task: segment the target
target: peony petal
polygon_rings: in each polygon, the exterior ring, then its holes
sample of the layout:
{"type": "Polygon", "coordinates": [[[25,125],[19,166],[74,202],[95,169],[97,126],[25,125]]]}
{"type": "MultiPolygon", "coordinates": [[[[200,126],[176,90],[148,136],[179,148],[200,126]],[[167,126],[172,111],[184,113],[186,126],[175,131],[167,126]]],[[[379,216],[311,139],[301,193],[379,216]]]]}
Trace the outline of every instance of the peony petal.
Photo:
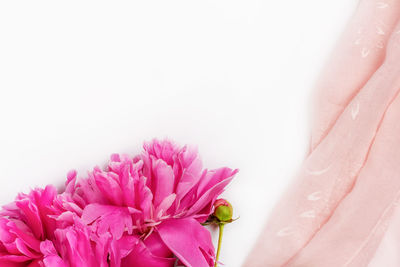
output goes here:
{"type": "Polygon", "coordinates": [[[162,217],[164,213],[166,213],[169,208],[171,207],[174,202],[176,198],[176,194],[171,194],[162,201],[158,207],[157,207],[155,212],[156,218],[160,218],[162,217]]]}
{"type": "Polygon", "coordinates": [[[92,224],[97,227],[98,234],[104,234],[109,230],[115,239],[120,239],[125,231],[126,229],[130,233],[132,233],[133,226],[132,224],[132,220],[129,209],[125,207],[112,206],[97,204],[91,204],[86,206],[83,212],[82,217],[82,221],[88,225],[92,224]]]}
{"type": "Polygon", "coordinates": [[[219,195],[223,192],[225,187],[230,183],[234,175],[237,173],[237,169],[233,171],[229,172],[226,172],[232,176],[225,177],[224,175],[223,179],[218,177],[217,181],[222,180],[220,182],[214,185],[202,194],[195,202],[190,208],[185,216],[190,216],[194,215],[200,221],[205,221],[212,211],[214,202],[219,195]]]}
{"type": "Polygon", "coordinates": [[[135,204],[136,208],[142,211],[143,213],[143,221],[152,218],[153,206],[153,195],[151,191],[146,185],[146,177],[141,177],[136,181],[135,182],[135,187],[134,185],[135,190],[134,195],[135,193],[135,199],[136,203],[135,204]]]}
{"type": "Polygon", "coordinates": [[[44,256],[43,261],[45,267],[55,267],[53,266],[60,267],[68,267],[68,266],[61,258],[58,254],[52,242],[48,240],[41,242],[40,247],[40,249],[44,256]]]}
{"type": "Polygon", "coordinates": [[[52,255],[57,254],[57,252],[53,244],[50,240],[46,240],[40,243],[40,251],[41,251],[43,255],[52,255]]]}
{"type": "Polygon", "coordinates": [[[52,209],[52,205],[57,195],[57,189],[51,185],[47,185],[44,190],[33,190],[30,194],[32,200],[36,203],[38,210],[39,215],[42,222],[43,231],[43,235],[42,239],[46,237],[52,238],[54,231],[56,228],[56,223],[54,219],[48,216],[54,214],[54,210],[52,209]]]}
{"type": "Polygon", "coordinates": [[[117,240],[113,239],[110,243],[110,252],[109,257],[110,263],[110,267],[117,267],[121,266],[121,260],[129,255],[135,246],[139,241],[139,237],[135,235],[132,235],[128,236],[123,236],[121,239],[117,240]]]}
{"type": "Polygon", "coordinates": [[[237,168],[236,170],[229,169],[231,168],[224,167],[216,170],[208,171],[206,175],[203,176],[200,180],[198,184],[197,194],[198,196],[202,195],[213,187],[217,184],[223,181],[228,178],[232,177],[238,172],[237,168]]]}
{"type": "MultiPolygon", "coordinates": [[[[26,262],[32,260],[31,258],[23,255],[19,255],[1,254],[0,252],[0,263],[9,261],[10,262],[26,262]]],[[[27,264],[23,265],[24,266],[27,264]]],[[[2,266],[1,264],[0,266],[2,266]]]]}
{"type": "Polygon", "coordinates": [[[43,261],[44,267],[70,267],[57,255],[51,255],[53,256],[48,256],[44,257],[43,261]]]}
{"type": "Polygon", "coordinates": [[[158,159],[162,159],[164,161],[169,165],[172,166],[174,162],[174,156],[179,152],[180,148],[170,140],[162,140],[162,141],[155,139],[151,140],[153,141],[144,144],[144,149],[147,154],[154,157],[158,159]]]}
{"type": "Polygon", "coordinates": [[[117,181],[119,176],[116,174],[111,172],[105,173],[107,172],[95,172],[94,174],[97,187],[98,187],[101,192],[103,197],[107,199],[111,203],[109,204],[120,206],[123,204],[123,194],[121,188],[121,187],[117,181]]]}
{"type": "Polygon", "coordinates": [[[210,232],[199,223],[199,222],[192,218],[184,218],[182,219],[173,219],[164,221],[158,226],[156,228],[161,238],[166,245],[174,254],[181,261],[188,267],[208,267],[212,265],[214,260],[214,249],[211,238],[210,232]]]}
{"type": "Polygon", "coordinates": [[[7,260],[2,260],[1,258],[1,254],[0,257],[0,266],[3,267],[25,267],[26,265],[25,263],[15,262],[7,260]]]}
{"type": "Polygon", "coordinates": [[[85,200],[85,203],[94,203],[107,204],[106,198],[105,198],[100,190],[96,184],[96,180],[95,177],[94,172],[89,172],[88,177],[88,178],[80,180],[77,187],[82,194],[83,199],[85,200]]]}
{"type": "Polygon", "coordinates": [[[178,156],[180,166],[181,166],[182,171],[179,181],[177,178],[176,185],[176,189],[177,199],[180,200],[198,183],[201,178],[202,174],[202,163],[199,157],[198,158],[197,150],[193,148],[186,147],[178,156]]]}
{"type": "Polygon", "coordinates": [[[159,206],[164,199],[170,195],[171,195],[174,189],[174,180],[175,180],[173,171],[171,167],[161,160],[156,160],[158,161],[153,161],[153,174],[152,181],[151,186],[152,184],[152,190],[154,197],[153,203],[155,207],[159,206]]]}
{"type": "Polygon", "coordinates": [[[70,193],[74,192],[77,175],[77,171],[76,170],[72,170],[68,172],[67,176],[67,180],[65,184],[65,192],[70,193]]]}
{"type": "Polygon", "coordinates": [[[6,228],[1,229],[1,226],[0,229],[0,241],[4,242],[8,242],[3,239],[2,233],[6,234],[7,231],[9,236],[14,236],[11,238],[15,239],[17,237],[18,237],[25,242],[24,243],[32,249],[38,251],[39,251],[39,249],[40,241],[35,238],[32,234],[27,226],[23,223],[19,222],[17,226],[16,222],[9,221],[7,224],[6,228]]]}
{"type": "Polygon", "coordinates": [[[154,255],[146,246],[142,241],[139,241],[134,247],[131,253],[126,257],[122,261],[121,266],[125,266],[146,267],[173,267],[176,259],[171,257],[162,257],[154,255]]]}
{"type": "Polygon", "coordinates": [[[158,233],[157,232],[153,232],[150,236],[146,238],[143,242],[149,250],[154,256],[166,258],[171,258],[173,255],[171,251],[165,244],[161,239],[158,233]]]}
{"type": "Polygon", "coordinates": [[[16,247],[20,253],[22,253],[24,255],[33,259],[33,258],[37,258],[41,257],[41,255],[37,253],[35,253],[28,248],[24,242],[19,238],[18,237],[15,241],[16,247]]]}
{"type": "Polygon", "coordinates": [[[16,203],[17,207],[22,211],[20,212],[24,214],[25,220],[24,220],[30,228],[34,234],[36,238],[40,239],[44,236],[42,224],[38,209],[35,203],[28,199],[22,199],[24,200],[20,200],[16,201],[16,203]]]}
{"type": "Polygon", "coordinates": [[[132,164],[131,162],[125,162],[119,165],[121,165],[119,176],[120,176],[120,184],[122,191],[124,202],[125,205],[129,206],[133,206],[134,204],[134,194],[131,193],[134,191],[134,183],[133,179],[135,179],[129,174],[131,174],[132,164]]]}
{"type": "Polygon", "coordinates": [[[93,243],[90,237],[91,231],[80,219],[76,217],[74,225],[63,229],[57,229],[55,232],[55,236],[57,245],[56,247],[62,259],[66,261],[68,266],[85,267],[108,267],[106,249],[107,244],[103,243],[101,239],[98,239],[93,243]],[[103,249],[98,248],[103,246],[103,249]]]}

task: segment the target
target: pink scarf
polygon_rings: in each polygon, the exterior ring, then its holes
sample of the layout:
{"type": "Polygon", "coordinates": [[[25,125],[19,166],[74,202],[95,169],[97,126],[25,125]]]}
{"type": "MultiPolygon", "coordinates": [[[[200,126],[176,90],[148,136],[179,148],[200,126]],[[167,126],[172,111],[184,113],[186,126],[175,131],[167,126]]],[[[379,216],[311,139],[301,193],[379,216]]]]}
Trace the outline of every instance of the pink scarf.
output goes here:
{"type": "Polygon", "coordinates": [[[269,220],[255,247],[244,265],[250,267],[298,266],[315,267],[366,266],[383,267],[400,266],[400,208],[396,208],[400,200],[400,95],[400,0],[362,0],[322,74],[317,84],[310,152],[296,178],[270,215],[269,220]]]}

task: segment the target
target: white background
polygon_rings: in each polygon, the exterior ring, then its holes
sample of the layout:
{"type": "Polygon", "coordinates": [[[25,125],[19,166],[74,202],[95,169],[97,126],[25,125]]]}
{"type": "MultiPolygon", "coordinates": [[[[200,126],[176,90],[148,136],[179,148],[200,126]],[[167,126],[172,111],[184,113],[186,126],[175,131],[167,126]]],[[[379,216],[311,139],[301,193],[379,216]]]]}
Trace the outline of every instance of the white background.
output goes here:
{"type": "Polygon", "coordinates": [[[131,1],[71,1],[0,1],[0,204],[5,204],[13,199],[17,192],[51,183],[61,186],[69,169],[76,168],[81,176],[95,165],[104,165],[111,153],[117,152],[134,154],[141,150],[142,141],[157,138],[169,137],[181,144],[193,144],[198,146],[206,167],[215,168],[226,165],[233,168],[239,168],[240,172],[225,194],[234,206],[238,221],[226,227],[221,259],[229,267],[240,266],[254,242],[269,211],[300,165],[308,144],[308,115],[311,89],[321,67],[357,4],[356,0],[323,1],[319,0],[273,0],[131,1]]]}

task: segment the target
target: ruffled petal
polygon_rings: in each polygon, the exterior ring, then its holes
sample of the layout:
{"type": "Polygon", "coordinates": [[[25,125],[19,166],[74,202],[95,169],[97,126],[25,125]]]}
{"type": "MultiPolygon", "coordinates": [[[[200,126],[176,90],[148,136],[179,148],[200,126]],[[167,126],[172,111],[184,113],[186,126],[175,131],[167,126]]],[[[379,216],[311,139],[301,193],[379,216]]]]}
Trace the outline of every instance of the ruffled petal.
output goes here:
{"type": "Polygon", "coordinates": [[[162,257],[154,255],[149,249],[142,241],[138,241],[129,255],[122,260],[121,266],[126,267],[130,266],[141,267],[173,267],[176,259],[171,257],[162,257]]]}
{"type": "Polygon", "coordinates": [[[128,233],[132,233],[133,226],[132,223],[132,219],[128,208],[124,207],[111,206],[107,205],[91,204],[86,206],[83,212],[82,217],[83,222],[88,225],[92,225],[97,228],[97,233],[101,235],[109,231],[115,239],[119,240],[126,229],[128,233]]]}
{"type": "Polygon", "coordinates": [[[182,219],[173,219],[165,221],[156,228],[162,240],[165,244],[174,254],[174,255],[188,267],[208,267],[213,265],[214,259],[214,249],[211,238],[210,232],[196,220],[192,218],[184,218],[182,219]]]}

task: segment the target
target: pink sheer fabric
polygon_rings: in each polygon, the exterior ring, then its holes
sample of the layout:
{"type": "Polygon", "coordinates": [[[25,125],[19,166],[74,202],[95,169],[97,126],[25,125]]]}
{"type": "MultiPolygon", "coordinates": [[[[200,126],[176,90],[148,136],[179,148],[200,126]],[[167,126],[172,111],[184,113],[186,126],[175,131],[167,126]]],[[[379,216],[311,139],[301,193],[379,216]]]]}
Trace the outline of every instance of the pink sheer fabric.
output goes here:
{"type": "Polygon", "coordinates": [[[317,83],[316,97],[313,115],[311,149],[297,177],[272,212],[270,218],[255,247],[244,265],[249,267],[298,266],[316,267],[361,266],[400,266],[400,229],[400,210],[397,206],[400,200],[400,95],[400,4],[400,0],[362,0],[317,83]]]}

